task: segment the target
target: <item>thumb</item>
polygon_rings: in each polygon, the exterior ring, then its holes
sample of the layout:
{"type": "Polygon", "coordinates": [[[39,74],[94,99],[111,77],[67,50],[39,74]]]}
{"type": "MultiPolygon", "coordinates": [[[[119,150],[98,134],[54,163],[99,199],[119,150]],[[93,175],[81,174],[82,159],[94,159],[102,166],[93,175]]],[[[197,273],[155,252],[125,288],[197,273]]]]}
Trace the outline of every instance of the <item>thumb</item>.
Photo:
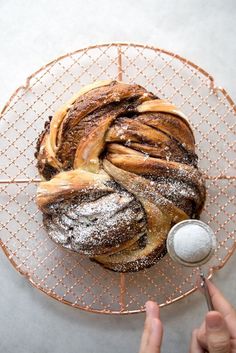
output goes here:
{"type": "Polygon", "coordinates": [[[225,321],[223,317],[220,313],[215,311],[212,311],[207,314],[206,319],[206,339],[209,352],[210,353],[230,353],[230,335],[225,321]]]}

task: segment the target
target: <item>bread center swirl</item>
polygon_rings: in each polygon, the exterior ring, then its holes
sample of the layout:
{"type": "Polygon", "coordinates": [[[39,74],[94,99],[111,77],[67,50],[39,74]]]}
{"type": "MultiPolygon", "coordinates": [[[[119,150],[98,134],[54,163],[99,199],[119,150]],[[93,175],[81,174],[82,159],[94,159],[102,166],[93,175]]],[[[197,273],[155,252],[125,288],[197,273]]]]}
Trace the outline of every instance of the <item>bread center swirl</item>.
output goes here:
{"type": "Polygon", "coordinates": [[[37,203],[44,214],[44,224],[51,238],[66,248],[91,256],[106,267],[118,271],[135,271],[151,266],[165,253],[165,240],[172,225],[189,217],[196,217],[200,214],[205,198],[205,187],[203,178],[197,167],[197,157],[195,153],[195,141],[191,128],[184,115],[177,107],[165,100],[161,100],[138,85],[114,81],[106,81],[93,84],[83,89],[57,112],[46,126],[38,141],[36,154],[39,172],[44,179],[39,185],[37,193],[37,203]]]}

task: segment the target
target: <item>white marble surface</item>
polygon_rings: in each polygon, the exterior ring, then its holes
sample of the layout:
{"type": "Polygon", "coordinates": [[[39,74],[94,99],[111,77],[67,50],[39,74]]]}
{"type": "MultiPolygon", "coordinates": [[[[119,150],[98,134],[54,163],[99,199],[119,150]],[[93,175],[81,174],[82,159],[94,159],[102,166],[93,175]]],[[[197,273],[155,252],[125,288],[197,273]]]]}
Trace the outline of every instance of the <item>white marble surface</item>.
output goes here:
{"type": "MultiPolygon", "coordinates": [[[[234,100],[236,100],[236,67],[235,63],[236,49],[235,35],[236,5],[235,0],[180,0],[176,1],[144,0],[95,1],[69,0],[40,0],[36,1],[24,0],[0,0],[0,106],[2,107],[14,89],[21,84],[30,73],[57,56],[94,43],[116,41],[137,42],[151,44],[176,52],[198,64],[215,77],[216,83],[226,88],[234,100]]],[[[0,281],[1,285],[0,308],[0,351],[6,353],[58,353],[93,352],[110,353],[114,351],[125,353],[137,352],[143,325],[144,315],[124,316],[109,316],[89,314],[63,305],[42,294],[35,289],[13,269],[1,251],[0,253],[0,281]]],[[[163,352],[183,353],[187,351],[191,330],[201,322],[206,309],[201,295],[196,293],[187,298],[161,310],[161,314],[165,329],[163,352]]],[[[236,280],[235,280],[236,256],[234,255],[223,269],[215,275],[214,280],[235,305],[236,280]]]]}

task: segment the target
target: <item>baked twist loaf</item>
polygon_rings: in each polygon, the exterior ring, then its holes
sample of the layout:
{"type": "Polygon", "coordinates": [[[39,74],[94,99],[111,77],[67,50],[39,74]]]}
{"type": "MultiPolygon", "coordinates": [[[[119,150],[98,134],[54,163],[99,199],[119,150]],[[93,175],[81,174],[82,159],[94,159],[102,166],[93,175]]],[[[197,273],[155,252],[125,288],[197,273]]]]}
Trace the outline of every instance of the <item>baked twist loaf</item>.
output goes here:
{"type": "Polygon", "coordinates": [[[37,195],[37,203],[43,214],[43,223],[52,239],[66,248],[87,255],[107,268],[120,272],[137,271],[152,265],[165,253],[165,241],[170,228],[176,223],[190,217],[194,218],[199,216],[205,200],[205,187],[203,178],[197,167],[194,136],[185,116],[176,107],[165,100],[160,99],[139,85],[113,81],[101,81],[85,87],[65,105],[45,124],[45,128],[38,140],[36,154],[38,170],[43,179],[38,188],[37,195]]]}

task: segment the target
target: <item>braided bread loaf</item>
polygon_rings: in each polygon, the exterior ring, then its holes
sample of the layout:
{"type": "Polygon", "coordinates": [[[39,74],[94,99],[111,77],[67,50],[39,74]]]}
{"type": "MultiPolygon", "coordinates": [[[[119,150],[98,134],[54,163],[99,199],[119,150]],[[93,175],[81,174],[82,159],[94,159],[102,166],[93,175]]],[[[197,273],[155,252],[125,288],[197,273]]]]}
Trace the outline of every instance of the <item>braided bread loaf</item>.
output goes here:
{"type": "Polygon", "coordinates": [[[87,255],[107,268],[120,272],[137,271],[152,265],[165,254],[165,241],[170,228],[179,221],[199,216],[205,200],[205,187],[203,178],[197,167],[197,160],[194,137],[191,129],[183,114],[176,107],[165,100],[161,100],[138,85],[114,81],[101,81],[85,87],[65,105],[45,124],[45,128],[38,140],[36,154],[38,170],[43,179],[38,187],[37,196],[37,203],[43,214],[44,225],[50,237],[65,248],[87,255]]]}

